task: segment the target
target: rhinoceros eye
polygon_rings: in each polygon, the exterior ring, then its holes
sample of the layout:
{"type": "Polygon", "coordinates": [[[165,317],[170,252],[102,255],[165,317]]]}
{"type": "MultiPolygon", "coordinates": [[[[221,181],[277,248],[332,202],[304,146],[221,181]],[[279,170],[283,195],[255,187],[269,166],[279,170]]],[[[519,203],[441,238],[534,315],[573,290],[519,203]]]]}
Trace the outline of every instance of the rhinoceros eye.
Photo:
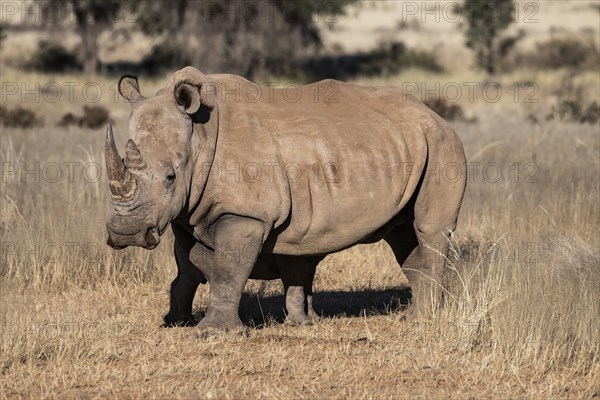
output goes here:
{"type": "Polygon", "coordinates": [[[170,187],[174,182],[176,178],[176,174],[173,172],[169,172],[166,177],[165,180],[165,185],[166,187],[170,187]]]}

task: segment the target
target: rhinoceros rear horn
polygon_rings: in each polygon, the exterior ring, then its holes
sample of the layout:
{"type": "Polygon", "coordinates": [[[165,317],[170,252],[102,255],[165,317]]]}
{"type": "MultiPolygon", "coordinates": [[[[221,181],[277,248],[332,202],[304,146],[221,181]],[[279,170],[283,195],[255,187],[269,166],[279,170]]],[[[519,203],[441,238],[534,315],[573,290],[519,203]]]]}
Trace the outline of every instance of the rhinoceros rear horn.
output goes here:
{"type": "Polygon", "coordinates": [[[142,169],[146,167],[146,164],[142,157],[142,156],[135,143],[132,139],[129,139],[126,145],[126,149],[125,164],[128,169],[142,169]]]}

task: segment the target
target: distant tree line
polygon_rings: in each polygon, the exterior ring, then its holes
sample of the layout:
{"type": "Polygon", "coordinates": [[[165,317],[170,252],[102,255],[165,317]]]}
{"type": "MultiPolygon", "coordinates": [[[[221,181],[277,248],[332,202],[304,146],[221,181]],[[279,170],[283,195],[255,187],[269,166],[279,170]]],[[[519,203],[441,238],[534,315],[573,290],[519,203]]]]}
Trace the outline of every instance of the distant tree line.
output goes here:
{"type": "MultiPolygon", "coordinates": [[[[80,38],[80,45],[75,52],[66,50],[61,44],[51,40],[41,40],[39,49],[26,66],[30,68],[45,71],[82,71],[89,75],[101,71],[107,73],[133,72],[156,74],[190,65],[198,66],[207,72],[229,72],[252,78],[283,75],[300,80],[315,80],[325,78],[349,79],[359,76],[390,75],[410,66],[434,72],[444,71],[434,53],[408,48],[401,41],[385,43],[370,51],[351,54],[329,54],[321,51],[322,44],[318,22],[334,25],[347,6],[358,0],[230,0],[39,0],[34,4],[68,17],[68,23],[47,20],[47,28],[61,30],[69,24],[80,38]],[[130,34],[132,28],[156,39],[155,44],[139,63],[126,61],[100,64],[99,37],[106,32],[130,34]]],[[[464,32],[467,46],[473,50],[479,67],[486,71],[488,81],[493,81],[497,73],[509,70],[518,65],[541,69],[566,67],[574,70],[596,68],[600,55],[595,41],[577,37],[553,39],[544,43],[538,43],[537,50],[524,53],[512,50],[524,35],[522,31],[510,33],[514,22],[516,3],[512,0],[465,0],[456,5],[455,11],[465,18],[459,26],[464,32]]],[[[0,45],[7,33],[0,24],[0,45]]]]}
{"type": "Polygon", "coordinates": [[[73,12],[76,30],[81,40],[81,48],[78,58],[86,74],[93,74],[99,69],[99,56],[98,39],[102,33],[112,28],[121,15],[133,15],[132,19],[145,34],[162,38],[162,43],[153,50],[153,62],[170,64],[163,67],[181,66],[186,64],[201,65],[207,70],[236,73],[246,76],[252,76],[259,72],[284,73],[291,63],[319,48],[321,41],[315,22],[317,18],[334,20],[335,16],[343,13],[345,6],[357,0],[336,0],[332,2],[313,0],[267,0],[259,2],[246,0],[227,1],[207,0],[183,0],[161,1],[133,0],[42,0],[42,7],[62,8],[63,12],[73,12]]]}

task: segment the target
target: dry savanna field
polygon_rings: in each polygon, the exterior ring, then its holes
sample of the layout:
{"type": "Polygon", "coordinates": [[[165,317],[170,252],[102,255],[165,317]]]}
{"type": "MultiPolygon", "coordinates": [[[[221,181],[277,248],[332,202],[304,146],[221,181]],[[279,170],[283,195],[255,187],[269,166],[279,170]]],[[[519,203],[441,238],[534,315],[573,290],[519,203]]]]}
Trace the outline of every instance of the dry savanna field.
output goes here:
{"type": "MultiPolygon", "coordinates": [[[[469,180],[457,230],[452,238],[443,283],[445,296],[432,321],[410,323],[401,319],[408,285],[385,242],[360,246],[326,257],[315,277],[315,308],[322,318],[313,326],[284,325],[282,286],[279,281],[248,281],[239,312],[249,328],[243,333],[224,334],[208,340],[196,339],[193,328],[161,328],[162,317],[168,308],[168,287],[176,272],[170,230],[155,251],[132,248],[117,251],[106,246],[105,220],[110,210],[110,197],[104,169],[104,130],[55,126],[65,112],[80,113],[92,94],[80,90],[91,81],[103,91],[97,102],[109,109],[120,150],[126,141],[129,104],[115,98],[115,77],[58,74],[46,75],[2,66],[2,83],[56,82],[64,91],[72,81],[78,83],[72,99],[65,93],[54,103],[41,94],[7,96],[2,105],[28,107],[44,118],[44,126],[27,129],[1,127],[0,262],[0,398],[408,398],[592,398],[600,396],[600,125],[545,118],[559,99],[575,94],[584,103],[599,101],[600,81],[597,70],[571,75],[565,70],[540,71],[524,68],[497,77],[504,90],[500,100],[492,102],[480,90],[459,100],[467,118],[450,122],[463,141],[469,165],[469,180]],[[531,103],[523,99],[530,92],[509,90],[514,82],[536,82],[538,89],[531,103]]],[[[484,82],[483,73],[452,59],[449,48],[439,50],[450,67],[438,74],[409,68],[394,76],[356,79],[361,84],[401,86],[407,82],[434,84],[484,82]]],[[[541,8],[534,35],[540,36],[562,20],[567,24],[583,11],[573,7],[541,8]]],[[[374,7],[350,13],[340,29],[350,30],[362,13],[385,22],[391,11],[374,7]]],[[[141,92],[148,95],[164,85],[167,77],[140,77],[141,92]]],[[[199,318],[208,303],[208,286],[200,285],[193,308],[199,318]]],[[[594,26],[600,14],[585,13],[582,23],[594,26]]],[[[450,39],[459,54],[468,54],[459,41],[450,39]]],[[[430,36],[435,29],[428,25],[419,32],[430,36]]],[[[410,31],[411,41],[420,33],[410,31]]]]}

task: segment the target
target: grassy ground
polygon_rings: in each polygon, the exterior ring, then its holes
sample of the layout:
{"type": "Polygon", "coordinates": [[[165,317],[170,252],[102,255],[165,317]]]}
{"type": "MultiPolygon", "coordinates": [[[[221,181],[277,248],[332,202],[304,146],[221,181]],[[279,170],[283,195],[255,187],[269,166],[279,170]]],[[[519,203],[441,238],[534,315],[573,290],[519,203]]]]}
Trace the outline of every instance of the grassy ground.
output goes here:
{"type": "MultiPolygon", "coordinates": [[[[317,272],[315,305],[323,320],[311,328],[281,325],[283,301],[279,282],[249,282],[240,313],[251,328],[246,335],[228,335],[206,342],[196,340],[190,328],[163,329],[158,326],[167,307],[168,285],[175,273],[170,234],[157,250],[150,252],[141,249],[111,250],[105,244],[104,221],[110,206],[104,177],[97,178],[95,166],[102,165],[103,131],[53,127],[51,122],[60,114],[47,112],[47,127],[28,130],[3,128],[1,142],[3,168],[0,229],[2,248],[0,313],[2,324],[0,363],[2,370],[1,397],[95,397],[99,396],[215,398],[266,397],[364,398],[377,397],[592,397],[600,392],[599,334],[597,329],[600,312],[599,230],[599,126],[551,122],[529,123],[523,114],[499,106],[484,114],[478,112],[485,103],[472,104],[478,122],[454,122],[473,167],[445,279],[446,301],[433,322],[413,325],[402,321],[400,304],[404,299],[406,282],[385,244],[361,246],[330,256],[317,272]]],[[[110,105],[122,144],[128,105],[119,103],[110,105]]],[[[199,289],[194,307],[199,315],[207,305],[206,286],[199,289]]],[[[40,102],[41,110],[53,107],[40,102]]]]}

